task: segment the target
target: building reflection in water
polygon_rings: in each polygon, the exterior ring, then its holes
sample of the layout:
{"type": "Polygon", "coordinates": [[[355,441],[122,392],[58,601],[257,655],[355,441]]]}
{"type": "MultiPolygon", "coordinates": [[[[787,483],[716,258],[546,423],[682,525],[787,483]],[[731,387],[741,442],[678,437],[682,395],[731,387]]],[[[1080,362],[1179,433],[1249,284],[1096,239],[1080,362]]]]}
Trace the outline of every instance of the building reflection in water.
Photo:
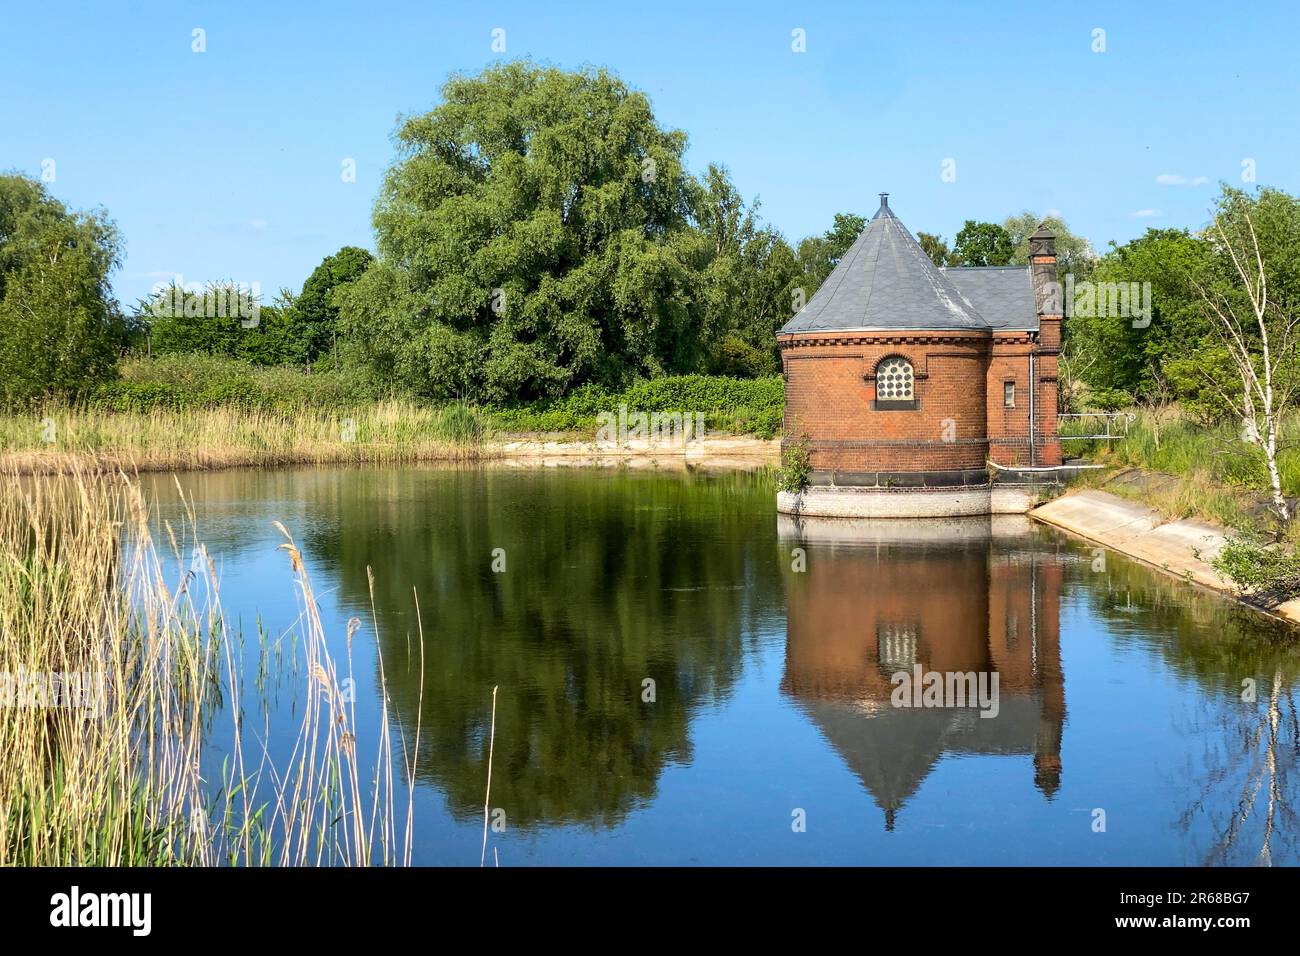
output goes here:
{"type": "Polygon", "coordinates": [[[778,530],[784,549],[806,548],[807,570],[787,575],[787,645],[782,690],[806,712],[882,809],[887,830],[943,754],[1032,755],[1034,785],[1050,800],[1060,786],[1062,733],[1066,712],[1060,653],[1059,604],[1065,565],[1035,544],[1037,531],[1031,520],[1017,516],[951,519],[851,520],[780,517],[778,530]],[[997,672],[1000,698],[997,716],[981,718],[978,707],[898,707],[891,705],[892,675],[920,664],[924,672],[997,672]]]}

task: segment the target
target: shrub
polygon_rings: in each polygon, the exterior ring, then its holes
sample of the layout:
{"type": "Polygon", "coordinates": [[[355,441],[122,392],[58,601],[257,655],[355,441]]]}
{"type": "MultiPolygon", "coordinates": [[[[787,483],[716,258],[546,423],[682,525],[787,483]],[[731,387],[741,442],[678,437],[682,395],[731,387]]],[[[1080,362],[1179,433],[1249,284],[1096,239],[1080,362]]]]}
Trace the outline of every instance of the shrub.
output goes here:
{"type": "Polygon", "coordinates": [[[1085,404],[1090,407],[1104,411],[1118,411],[1130,407],[1133,403],[1133,398],[1128,392],[1118,389],[1096,389],[1089,393],[1085,404]]]}
{"type": "Polygon", "coordinates": [[[728,411],[745,407],[757,409],[784,406],[783,382],[778,376],[756,379],[743,379],[720,376],[687,375],[665,377],[639,382],[627,389],[620,400],[636,411],[728,411]]]}
{"type": "Polygon", "coordinates": [[[115,358],[130,334],[130,325],[110,293],[109,275],[121,262],[123,247],[119,231],[102,211],[74,212],[48,194],[43,183],[22,175],[0,174],[0,403],[13,408],[29,406],[47,397],[82,398],[102,382],[112,378],[115,358]]]}
{"type": "Polygon", "coordinates": [[[776,481],[779,490],[792,493],[800,493],[808,487],[811,471],[810,440],[805,433],[797,439],[786,443],[782,450],[782,467],[777,471],[776,481]]]}
{"type": "Polygon", "coordinates": [[[603,412],[617,412],[622,404],[631,412],[700,412],[705,413],[707,428],[737,433],[751,432],[763,438],[772,438],[780,432],[784,407],[784,386],[779,376],[757,379],[740,379],[721,376],[687,375],[666,377],[638,382],[622,392],[611,392],[594,385],[583,386],[563,398],[529,402],[492,409],[490,415],[495,426],[504,431],[594,431],[598,424],[597,416],[603,412]]]}
{"type": "Polygon", "coordinates": [[[755,418],[752,424],[752,429],[755,436],[764,439],[771,439],[781,432],[783,423],[784,407],[762,409],[755,418]]]}
{"type": "MultiPolygon", "coordinates": [[[[294,367],[262,367],[240,360],[198,353],[128,358],[121,363],[119,379],[101,385],[91,396],[91,404],[109,411],[143,413],[156,409],[185,410],[226,406],[289,413],[302,408],[338,409],[355,408],[385,398],[401,397],[360,368],[323,365],[310,373],[294,367]]],[[[481,409],[458,401],[447,405],[440,414],[451,436],[469,436],[476,440],[491,429],[508,432],[595,432],[601,412],[616,412],[622,404],[631,412],[702,412],[709,429],[772,438],[781,432],[784,404],[783,384],[779,376],[750,380],[715,376],[689,375],[642,381],[619,393],[589,383],[564,397],[481,409]]]]}
{"type": "Polygon", "coordinates": [[[458,445],[471,445],[480,443],[487,430],[486,423],[482,414],[477,408],[462,402],[454,402],[439,410],[434,422],[434,432],[437,437],[458,445]]]}
{"type": "Polygon", "coordinates": [[[1276,547],[1263,547],[1241,539],[1230,539],[1218,556],[1211,562],[1216,571],[1226,576],[1241,588],[1249,590],[1270,603],[1279,603],[1300,595],[1300,553],[1276,547]]]}
{"type": "Polygon", "coordinates": [[[93,405],[120,412],[146,412],[156,408],[178,410],[227,406],[276,411],[292,411],[303,407],[344,408],[367,404],[389,395],[363,372],[351,368],[309,373],[289,367],[260,368],[244,361],[196,353],[123,360],[120,378],[99,387],[90,397],[93,405]]]}

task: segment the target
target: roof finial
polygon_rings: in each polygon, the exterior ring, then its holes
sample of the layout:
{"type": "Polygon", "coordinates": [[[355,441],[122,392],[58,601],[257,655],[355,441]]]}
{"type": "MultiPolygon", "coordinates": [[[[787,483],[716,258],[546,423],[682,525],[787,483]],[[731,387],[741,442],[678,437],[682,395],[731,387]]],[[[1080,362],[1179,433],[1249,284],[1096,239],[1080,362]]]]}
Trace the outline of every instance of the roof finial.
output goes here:
{"type": "Polygon", "coordinates": [[[886,192],[881,192],[879,195],[881,202],[881,208],[888,208],[888,198],[889,194],[886,192]]]}

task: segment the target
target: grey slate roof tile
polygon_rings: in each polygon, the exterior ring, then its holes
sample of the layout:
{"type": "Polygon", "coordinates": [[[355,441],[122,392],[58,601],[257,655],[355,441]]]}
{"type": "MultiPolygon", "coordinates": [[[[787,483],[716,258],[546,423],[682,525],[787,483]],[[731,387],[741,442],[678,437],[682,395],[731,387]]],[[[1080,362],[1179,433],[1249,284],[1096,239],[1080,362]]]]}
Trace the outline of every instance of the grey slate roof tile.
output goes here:
{"type": "Polygon", "coordinates": [[[1037,329],[1039,324],[1030,268],[1026,265],[998,267],[958,267],[942,270],[966,302],[978,311],[994,329],[1037,329]]]}
{"type": "Polygon", "coordinates": [[[1028,267],[939,270],[888,206],[886,194],[882,194],[882,205],[811,300],[777,334],[865,329],[900,330],[987,330],[993,328],[1037,328],[1037,316],[1028,267]]]}

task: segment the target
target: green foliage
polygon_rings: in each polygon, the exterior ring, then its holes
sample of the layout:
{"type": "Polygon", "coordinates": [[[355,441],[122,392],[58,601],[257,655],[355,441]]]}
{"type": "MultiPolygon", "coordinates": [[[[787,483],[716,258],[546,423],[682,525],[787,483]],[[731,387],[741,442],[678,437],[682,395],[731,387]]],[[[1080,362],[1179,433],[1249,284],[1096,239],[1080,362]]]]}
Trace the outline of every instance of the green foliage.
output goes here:
{"type": "MultiPolygon", "coordinates": [[[[757,410],[749,420],[748,431],[758,438],[763,439],[772,439],[781,433],[784,419],[784,406],[780,407],[768,407],[757,410]]],[[[740,430],[740,423],[737,421],[737,430],[740,430]]]]}
{"type": "MultiPolygon", "coordinates": [[[[763,349],[750,343],[738,333],[729,333],[714,345],[709,358],[707,371],[713,375],[736,377],[759,377],[775,374],[779,369],[779,358],[773,355],[774,347],[763,349]]],[[[775,342],[774,334],[769,333],[768,338],[775,342]]]]}
{"type": "Polygon", "coordinates": [[[1211,265],[1208,245],[1185,230],[1149,230],[1142,236],[1122,246],[1116,246],[1098,261],[1089,281],[1096,283],[1151,283],[1152,322],[1148,327],[1135,327],[1131,316],[1072,314],[1065,322],[1071,348],[1082,356],[1087,368],[1082,377],[1093,389],[1121,389],[1140,399],[1147,398],[1156,382],[1155,377],[1162,373],[1179,384],[1178,394],[1186,400],[1197,396],[1197,381],[1206,365],[1203,349],[1210,346],[1206,339],[1213,334],[1204,317],[1193,284],[1211,265]],[[1189,342],[1204,343],[1201,349],[1189,350],[1189,342]]]}
{"type": "Polygon", "coordinates": [[[1082,280],[1088,277],[1096,261],[1096,256],[1088,239],[1074,235],[1062,217],[1055,215],[1040,215],[1027,211],[1018,215],[1009,217],[1003,221],[1002,227],[1009,238],[1013,248],[1010,259],[1010,264],[1027,264],[1029,260],[1029,238],[1041,225],[1045,225],[1054,233],[1058,275],[1063,279],[1067,273],[1073,274],[1076,280],[1082,280]]]}
{"type": "Polygon", "coordinates": [[[482,412],[475,407],[463,402],[453,402],[439,410],[434,429],[436,436],[457,445],[465,446],[479,444],[487,433],[488,425],[482,412]]]}
{"type": "Polygon", "coordinates": [[[810,442],[807,435],[802,435],[798,438],[784,443],[782,451],[782,467],[777,471],[776,482],[779,490],[791,493],[799,493],[808,487],[811,473],[811,453],[810,442]]]}
{"type": "Polygon", "coordinates": [[[766,376],[780,369],[774,334],[792,313],[796,289],[810,286],[805,269],[823,277],[862,226],[860,217],[840,217],[818,250],[822,262],[814,267],[757,217],[758,204],[746,205],[723,166],[711,165],[699,180],[683,168],[684,133],[659,127],[644,96],[602,69],[571,73],[518,61],[450,79],[437,109],[405,121],[396,133],[400,157],[387,176],[373,214],[380,258],[354,281],[332,291],[342,356],[416,396],[497,403],[554,400],[588,383],[614,392],[639,379],[702,371],[717,375],[766,376]]]}
{"type": "Polygon", "coordinates": [[[491,415],[496,428],[506,432],[549,432],[596,431],[598,414],[618,409],[618,393],[612,393],[599,386],[589,384],[578,388],[562,398],[537,400],[525,403],[513,403],[493,408],[491,415]]]}
{"type": "Polygon", "coordinates": [[[245,361],[202,354],[183,354],[129,359],[122,362],[120,378],[102,385],[88,396],[95,405],[116,411],[144,413],[156,409],[177,409],[213,408],[224,405],[287,411],[303,407],[334,408],[355,407],[387,396],[387,392],[360,370],[346,369],[308,373],[292,368],[264,368],[245,361]]]}
{"type": "Polygon", "coordinates": [[[940,236],[924,232],[917,232],[918,244],[936,266],[943,267],[958,264],[955,256],[944,239],[940,236]]]}
{"type": "Polygon", "coordinates": [[[137,323],[148,329],[148,351],[160,354],[204,354],[246,361],[261,366],[319,363],[334,346],[338,333],[338,312],[334,293],[360,277],[374,258],[362,248],[346,247],[328,257],[311,273],[298,296],[283,289],[273,306],[261,302],[259,297],[229,281],[208,283],[200,290],[189,291],[173,284],[136,304],[137,323]]]}
{"type": "Polygon", "coordinates": [[[1089,392],[1087,405],[1098,410],[1112,412],[1131,407],[1133,403],[1133,398],[1129,393],[1121,389],[1096,389],[1089,392]]]}
{"type": "Polygon", "coordinates": [[[956,237],[952,256],[956,265],[981,267],[1006,265],[1011,262],[1014,251],[1014,244],[1011,236],[1006,229],[995,223],[966,220],[956,237]]]}
{"type": "MultiPolygon", "coordinates": [[[[1157,436],[1156,419],[1152,413],[1139,411],[1124,437],[1108,443],[1067,442],[1068,452],[1096,458],[1103,463],[1130,466],[1150,472],[1203,479],[1207,485],[1226,486],[1240,506],[1250,504],[1250,496],[1241,494],[1242,489],[1263,493],[1267,487],[1267,471],[1263,455],[1258,446],[1241,440],[1237,422],[1227,421],[1207,426],[1188,417],[1175,417],[1162,423],[1157,436]]],[[[1280,439],[1279,472],[1284,493],[1289,496],[1300,495],[1300,417],[1293,415],[1283,421],[1280,439]]],[[[1082,427],[1095,431],[1096,424],[1085,419],[1082,427]]]]}
{"type": "Polygon", "coordinates": [[[795,253],[779,234],[759,223],[757,202],[747,208],[723,167],[710,164],[695,201],[695,219],[709,246],[711,258],[701,277],[700,290],[708,346],[703,369],[713,375],[760,376],[774,374],[781,365],[774,335],[794,311],[794,292],[803,282],[795,253]]]}
{"type": "Polygon", "coordinates": [[[621,405],[631,412],[703,412],[707,428],[736,433],[751,433],[762,438],[772,438],[780,431],[784,407],[783,380],[778,376],[755,379],[742,379],[717,376],[689,375],[641,381],[622,391],[611,391],[590,385],[579,388],[563,398],[522,403],[491,409],[491,417],[500,430],[510,432],[594,432],[598,426],[598,417],[602,412],[617,413],[621,405]]]}
{"type": "Polygon", "coordinates": [[[200,289],[188,289],[172,284],[136,304],[137,321],[148,330],[147,349],[162,356],[194,353],[238,359],[264,365],[280,364],[287,356],[287,320],[282,309],[264,304],[249,290],[229,281],[208,283],[200,289]]]}
{"type": "MultiPolygon", "coordinates": [[[[1115,245],[1098,261],[1091,279],[1096,282],[1151,283],[1152,321],[1147,328],[1135,328],[1130,317],[1072,315],[1066,320],[1067,349],[1083,380],[1093,389],[1123,389],[1140,401],[1150,400],[1165,384],[1182,407],[1204,424],[1240,417],[1240,379],[1221,340],[1216,319],[1207,309],[1202,290],[1217,301],[1242,306],[1243,291],[1226,248],[1213,236],[1175,229],[1152,230],[1124,245],[1115,245]]],[[[1238,248],[1251,248],[1244,233],[1247,216],[1253,225],[1267,273],[1269,298],[1280,317],[1295,317],[1300,306],[1300,200],[1278,189],[1262,188],[1251,194],[1224,185],[1214,208],[1238,248]]],[[[1282,396],[1300,387],[1300,355],[1282,365],[1276,385],[1282,396]]],[[[1258,332],[1248,323],[1244,331],[1248,347],[1257,350],[1258,332]]]]}
{"type": "MultiPolygon", "coordinates": [[[[612,391],[593,385],[581,386],[562,398],[481,408],[460,400],[447,403],[438,409],[439,436],[462,444],[480,441],[490,429],[511,432],[595,432],[600,412],[617,412],[621,404],[634,412],[704,412],[707,428],[771,438],[780,432],[784,405],[783,382],[779,376],[745,379],[694,375],[641,381],[624,390],[612,391]]],[[[120,377],[99,387],[88,395],[94,405],[117,412],[147,413],[156,409],[183,410],[226,406],[287,412],[302,408],[339,409],[360,407],[389,397],[404,397],[357,367],[305,370],[288,367],[265,368],[240,360],[201,354],[186,354],[124,359],[120,377]]]]}
{"type": "Polygon", "coordinates": [[[810,299],[825,280],[865,227],[867,220],[860,215],[848,213],[837,213],[834,218],[832,228],[822,235],[806,238],[799,244],[797,257],[801,279],[799,285],[804,291],[806,299],[810,299]]]}
{"type": "MultiPolygon", "coordinates": [[[[93,394],[112,407],[303,400],[394,391],[411,397],[491,406],[498,421],[561,431],[592,425],[591,395],[615,406],[644,380],[767,380],[781,371],[774,333],[819,288],[867,223],[859,214],[838,213],[829,229],[792,247],[742,198],[724,166],[712,164],[697,178],[684,167],[685,134],[659,126],[646,96],[602,69],[571,72],[516,61],[448,79],[436,109],[404,120],[397,131],[398,160],[387,175],[373,211],[379,258],[351,245],[324,259],[296,295],[283,289],[250,329],[235,315],[159,315],[151,299],[125,319],[110,295],[106,279],[121,257],[121,239],[103,212],[70,213],[31,178],[0,176],[0,400],[12,405],[93,394]],[[210,356],[237,361],[208,381],[181,384],[173,374],[112,382],[116,360],[127,346],[146,343],[153,354],[210,356]],[[313,378],[252,374],[281,365],[312,366],[313,378]]],[[[1043,221],[1055,232],[1060,276],[1152,287],[1153,322],[1136,328],[1130,317],[1074,314],[1067,317],[1061,369],[1062,407],[1119,408],[1132,402],[1175,401],[1204,426],[1239,417],[1239,379],[1205,306],[1202,290],[1238,305],[1243,295],[1221,243],[1183,229],[1153,230],[1098,257],[1060,218],[1025,212],[996,223],[966,220],[951,247],[940,235],[918,233],[923,250],[939,265],[992,266],[1027,262],[1029,236],[1043,221]]],[[[1268,187],[1249,193],[1224,186],[1215,210],[1239,238],[1247,214],[1258,235],[1272,301],[1280,315],[1294,319],[1300,306],[1300,200],[1268,187]]],[[[718,405],[684,401],[680,409],[703,407],[717,427],[776,434],[781,404],[747,398],[718,405]]],[[[1281,396],[1300,388],[1300,356],[1289,356],[1275,384],[1281,396]]]]}
{"type": "Polygon", "coordinates": [[[314,363],[332,349],[337,339],[339,310],[334,297],[335,291],[359,278],[372,263],[374,258],[367,250],[346,245],[333,255],[327,257],[313,271],[287,309],[289,339],[284,348],[287,358],[301,364],[314,363]]]}
{"type": "Polygon", "coordinates": [[[701,186],[683,169],[684,133],[658,127],[646,97],[603,69],[574,73],[518,62],[492,67],[475,76],[455,75],[443,87],[443,103],[427,114],[406,119],[395,135],[401,159],[388,171],[374,214],[380,261],[335,296],[352,353],[382,376],[419,395],[495,400],[556,396],[585,381],[614,387],[635,377],[699,368],[706,352],[707,320],[700,302],[699,277],[712,256],[707,239],[691,223],[701,186]]]}
{"type": "Polygon", "coordinates": [[[1265,547],[1240,539],[1230,539],[1219,554],[1211,562],[1213,567],[1243,589],[1247,589],[1272,603],[1279,603],[1300,596],[1300,554],[1277,546],[1265,547]]]}
{"type": "Polygon", "coordinates": [[[4,175],[0,177],[0,401],[9,406],[29,404],[45,396],[73,397],[112,377],[115,359],[132,331],[110,292],[108,276],[120,264],[123,243],[116,227],[103,211],[73,212],[48,195],[42,183],[21,175],[4,175]]]}
{"type": "Polygon", "coordinates": [[[782,406],[784,401],[783,384],[779,377],[751,380],[694,375],[640,381],[625,391],[622,398],[632,409],[650,411],[712,411],[744,406],[759,408],[782,406]]]}

